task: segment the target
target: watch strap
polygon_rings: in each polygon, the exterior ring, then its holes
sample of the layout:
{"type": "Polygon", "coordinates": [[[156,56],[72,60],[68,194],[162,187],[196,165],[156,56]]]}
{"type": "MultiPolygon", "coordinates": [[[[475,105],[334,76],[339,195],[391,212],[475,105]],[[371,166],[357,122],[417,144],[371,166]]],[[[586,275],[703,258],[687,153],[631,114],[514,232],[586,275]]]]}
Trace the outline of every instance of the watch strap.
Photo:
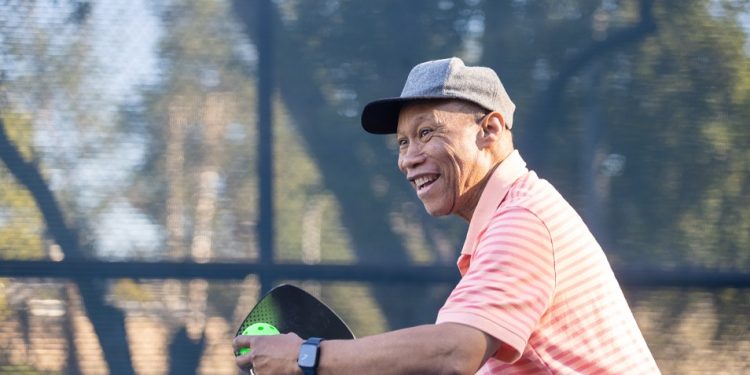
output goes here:
{"type": "Polygon", "coordinates": [[[316,347],[314,362],[313,366],[304,366],[300,365],[304,375],[316,375],[319,358],[320,343],[324,340],[318,337],[310,337],[301,344],[304,345],[312,345],[316,347]]]}

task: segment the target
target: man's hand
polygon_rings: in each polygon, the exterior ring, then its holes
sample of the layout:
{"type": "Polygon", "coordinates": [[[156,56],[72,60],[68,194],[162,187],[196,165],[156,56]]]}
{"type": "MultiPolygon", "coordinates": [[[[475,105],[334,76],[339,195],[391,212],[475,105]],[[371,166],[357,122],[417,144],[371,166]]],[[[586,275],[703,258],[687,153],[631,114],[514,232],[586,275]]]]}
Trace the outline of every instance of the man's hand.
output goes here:
{"type": "Polygon", "coordinates": [[[236,351],[242,348],[251,348],[250,352],[236,358],[236,363],[239,368],[245,371],[252,369],[256,375],[299,375],[302,373],[297,364],[297,359],[300,347],[303,341],[299,336],[293,333],[265,336],[245,336],[243,335],[235,337],[233,341],[233,346],[236,351]]]}

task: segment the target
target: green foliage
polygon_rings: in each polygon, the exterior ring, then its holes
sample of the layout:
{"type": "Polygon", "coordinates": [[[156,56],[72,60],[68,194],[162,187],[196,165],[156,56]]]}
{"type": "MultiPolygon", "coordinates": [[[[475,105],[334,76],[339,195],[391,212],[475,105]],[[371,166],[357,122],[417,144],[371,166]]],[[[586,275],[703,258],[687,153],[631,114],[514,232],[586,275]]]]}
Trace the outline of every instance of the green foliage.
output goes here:
{"type": "Polygon", "coordinates": [[[275,196],[275,226],[278,234],[276,238],[276,255],[278,260],[296,262],[303,261],[307,263],[339,263],[353,260],[349,236],[340,221],[341,216],[336,197],[326,190],[321,177],[321,172],[304,146],[304,142],[295,131],[297,126],[280,105],[276,105],[274,135],[276,145],[274,159],[274,173],[276,177],[275,196]]]}
{"type": "Polygon", "coordinates": [[[10,374],[25,375],[52,375],[61,374],[58,372],[43,371],[35,369],[31,366],[25,365],[0,365],[0,373],[10,374]]]}
{"type": "Polygon", "coordinates": [[[747,218],[750,212],[746,185],[750,180],[748,149],[750,135],[746,129],[748,98],[746,88],[750,65],[744,47],[747,37],[737,24],[738,14],[727,8],[717,16],[709,13],[711,2],[695,1],[680,8],[680,17],[673,17],[671,9],[661,9],[658,34],[637,49],[616,55],[617,66],[627,67],[625,72],[611,71],[607,103],[611,148],[626,153],[628,165],[626,171],[613,185],[612,226],[615,238],[623,238],[623,259],[647,256],[654,262],[701,265],[721,268],[746,266],[750,260],[747,218]],[[617,75],[631,77],[626,81],[618,80],[617,75]]]}
{"type": "MultiPolygon", "coordinates": [[[[43,233],[44,229],[42,218],[30,193],[18,183],[3,165],[0,169],[0,214],[0,259],[37,259],[45,257],[43,233]]],[[[17,114],[9,113],[3,115],[2,119],[6,133],[27,160],[33,156],[31,147],[32,129],[27,118],[17,114]]]]}
{"type": "Polygon", "coordinates": [[[119,279],[112,284],[111,291],[112,295],[119,301],[138,302],[150,302],[156,299],[153,295],[140,284],[131,279],[119,279]]]}
{"type": "Polygon", "coordinates": [[[6,320],[12,313],[11,307],[9,305],[7,298],[7,287],[9,283],[8,279],[4,278],[0,278],[0,322],[6,320]]]}

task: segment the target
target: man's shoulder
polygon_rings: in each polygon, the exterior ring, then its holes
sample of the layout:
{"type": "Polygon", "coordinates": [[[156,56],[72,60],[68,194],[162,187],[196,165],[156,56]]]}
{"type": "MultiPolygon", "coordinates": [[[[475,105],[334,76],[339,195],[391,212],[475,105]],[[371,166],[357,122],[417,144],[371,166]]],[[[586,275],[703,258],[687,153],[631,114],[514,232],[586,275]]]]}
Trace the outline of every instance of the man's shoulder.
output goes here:
{"type": "Polygon", "coordinates": [[[555,187],[546,180],[541,178],[533,171],[529,171],[519,177],[511,186],[507,194],[505,199],[501,202],[500,207],[506,206],[509,207],[533,207],[541,201],[546,201],[549,203],[557,203],[564,200],[555,187]]]}
{"type": "Polygon", "coordinates": [[[509,190],[505,198],[496,209],[495,215],[497,216],[512,210],[521,209],[527,210],[535,215],[545,224],[559,215],[577,215],[574,209],[569,203],[550,182],[541,178],[533,171],[529,171],[517,179],[509,190]]]}

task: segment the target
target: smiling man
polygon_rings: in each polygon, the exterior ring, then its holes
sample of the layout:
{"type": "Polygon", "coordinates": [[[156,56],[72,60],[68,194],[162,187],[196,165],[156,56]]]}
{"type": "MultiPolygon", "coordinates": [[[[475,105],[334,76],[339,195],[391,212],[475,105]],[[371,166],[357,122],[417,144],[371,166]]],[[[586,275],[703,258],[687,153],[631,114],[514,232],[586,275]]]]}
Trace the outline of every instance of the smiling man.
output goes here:
{"type": "Polygon", "coordinates": [[[412,69],[400,96],[371,102],[362,113],[362,126],[373,134],[395,134],[399,150],[398,165],[431,216],[458,215],[470,224],[457,264],[462,277],[439,312],[436,324],[414,327],[354,340],[304,341],[294,333],[276,336],[238,336],[234,341],[235,348],[252,347],[252,353],[237,358],[237,366],[246,369],[253,367],[256,375],[279,374],[363,375],[370,374],[654,374],[660,373],[635,321],[603,251],[577,213],[551,185],[528,169],[518,151],[514,149],[511,131],[515,107],[494,71],[484,67],[467,67],[459,58],[423,62],[412,69]],[[316,347],[315,360],[299,365],[297,358],[303,345],[307,356],[311,345],[316,347]]]}

